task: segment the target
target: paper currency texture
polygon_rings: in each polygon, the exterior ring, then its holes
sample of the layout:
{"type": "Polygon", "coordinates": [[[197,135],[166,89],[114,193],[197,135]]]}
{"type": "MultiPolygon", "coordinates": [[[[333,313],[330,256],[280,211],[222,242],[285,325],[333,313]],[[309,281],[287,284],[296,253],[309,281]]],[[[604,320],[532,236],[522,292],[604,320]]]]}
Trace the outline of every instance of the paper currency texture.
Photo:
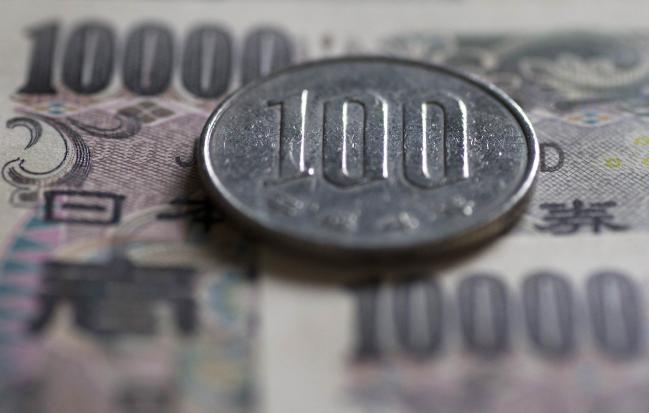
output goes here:
{"type": "MultiPolygon", "coordinates": [[[[517,2],[457,2],[392,4],[375,2],[75,2],[4,2],[0,7],[0,127],[0,412],[14,413],[318,411],[493,412],[636,412],[646,410],[646,271],[643,263],[648,236],[646,181],[649,174],[646,83],[649,76],[647,10],[643,2],[517,2]],[[472,254],[411,271],[405,261],[398,281],[381,271],[366,269],[356,284],[304,282],[332,271],[307,265],[297,257],[281,257],[252,245],[208,202],[198,180],[194,146],[208,115],[227,93],[259,77],[297,62],[353,54],[398,56],[467,70],[500,86],[522,106],[535,126],[540,145],[540,168],[536,191],[519,225],[498,242],[472,254]]],[[[342,279],[347,273],[342,269],[329,278],[342,279]]]]}

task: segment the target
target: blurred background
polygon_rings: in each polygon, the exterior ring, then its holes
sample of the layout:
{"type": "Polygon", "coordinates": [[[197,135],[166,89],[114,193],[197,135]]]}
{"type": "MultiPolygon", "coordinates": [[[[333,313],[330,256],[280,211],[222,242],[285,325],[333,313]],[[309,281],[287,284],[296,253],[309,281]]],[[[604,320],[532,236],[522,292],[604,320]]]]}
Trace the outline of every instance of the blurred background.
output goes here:
{"type": "Polygon", "coordinates": [[[640,413],[648,410],[646,247],[649,243],[649,4],[644,1],[487,1],[226,1],[25,0],[0,2],[0,413],[404,412],[495,413],[640,413]],[[443,65],[479,76],[512,96],[532,121],[540,144],[540,167],[534,192],[521,220],[505,235],[479,249],[417,265],[406,261],[390,267],[332,268],[295,253],[279,253],[243,235],[208,199],[200,179],[195,145],[209,114],[229,93],[258,78],[301,62],[348,55],[381,55],[443,65]]]}

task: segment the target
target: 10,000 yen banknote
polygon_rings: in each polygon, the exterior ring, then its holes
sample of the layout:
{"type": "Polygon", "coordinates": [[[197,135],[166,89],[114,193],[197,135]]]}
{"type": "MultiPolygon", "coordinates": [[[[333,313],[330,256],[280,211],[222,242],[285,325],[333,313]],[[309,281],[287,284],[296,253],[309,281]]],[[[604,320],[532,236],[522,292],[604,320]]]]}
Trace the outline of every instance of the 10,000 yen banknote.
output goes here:
{"type": "Polygon", "coordinates": [[[264,280],[262,299],[265,325],[261,336],[266,412],[293,411],[301,407],[312,412],[583,412],[643,412],[649,402],[645,389],[649,380],[647,361],[647,273],[644,258],[648,237],[636,234],[627,236],[563,238],[511,237],[458,261],[406,273],[367,273],[365,278],[341,286],[300,282],[304,270],[324,280],[341,276],[341,271],[324,271],[320,268],[298,269],[282,260],[269,260],[268,269],[275,276],[264,280]]]}
{"type": "MultiPolygon", "coordinates": [[[[541,4],[390,4],[274,3],[73,2],[3,3],[0,73],[0,121],[3,126],[0,191],[0,409],[1,413],[179,412],[246,411],[258,408],[273,411],[510,411],[555,401],[546,411],[637,411],[647,373],[644,369],[643,286],[646,280],[638,247],[648,241],[644,182],[649,171],[644,84],[649,76],[646,38],[641,5],[585,7],[577,3],[550,9],[541,4]],[[542,172],[528,213],[509,239],[462,263],[418,271],[402,285],[380,284],[373,272],[364,284],[308,287],[282,278],[297,273],[287,257],[258,261],[255,249],[227,225],[199,188],[194,145],[207,116],[226,93],[242,84],[296,62],[335,55],[360,53],[395,55],[456,66],[487,77],[517,98],[534,122],[542,147],[542,172]],[[286,281],[255,282],[257,275],[273,274],[286,281]],[[420,278],[439,273],[439,282],[420,278]]],[[[306,279],[318,272],[302,265],[297,275],[306,279]]]]}
{"type": "Polygon", "coordinates": [[[289,261],[270,256],[263,267],[269,273],[261,287],[264,324],[260,341],[264,363],[262,386],[266,411],[355,412],[643,412],[649,404],[644,388],[648,385],[646,307],[648,275],[644,264],[649,225],[649,138],[647,83],[649,79],[649,31],[633,23],[635,9],[588,8],[579,18],[571,4],[553,8],[514,5],[499,19],[484,7],[465,5],[461,8],[439,6],[419,9],[419,17],[431,24],[426,28],[376,29],[371,36],[353,33],[340,37],[342,53],[379,53],[450,65],[482,75],[503,88],[520,103],[532,120],[541,146],[541,166],[536,191],[520,224],[503,239],[472,253],[437,261],[426,268],[372,269],[345,272],[341,269],[303,268],[289,261]],[[461,27],[447,27],[442,22],[446,17],[461,27]],[[613,26],[611,16],[627,13],[613,26]]]}
{"type": "Polygon", "coordinates": [[[239,85],[287,65],[298,58],[299,44],[286,29],[272,21],[250,20],[245,7],[211,6],[212,18],[206,18],[204,6],[171,5],[48,2],[3,4],[0,82],[4,93],[0,99],[2,131],[0,210],[2,215],[0,263],[0,413],[188,412],[247,412],[255,407],[256,266],[254,249],[227,227],[221,214],[210,205],[199,184],[194,147],[206,118],[224,94],[239,85]]]}

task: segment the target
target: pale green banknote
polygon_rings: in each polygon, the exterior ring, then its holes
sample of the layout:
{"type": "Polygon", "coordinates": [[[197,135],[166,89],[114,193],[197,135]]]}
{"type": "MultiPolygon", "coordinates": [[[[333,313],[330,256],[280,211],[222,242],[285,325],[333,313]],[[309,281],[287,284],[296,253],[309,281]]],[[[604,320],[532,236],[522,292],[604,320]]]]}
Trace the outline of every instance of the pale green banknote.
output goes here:
{"type": "Polygon", "coordinates": [[[613,3],[408,2],[403,5],[377,2],[5,2],[0,7],[0,127],[0,413],[178,413],[258,411],[285,412],[640,412],[648,405],[645,248],[649,245],[649,28],[645,21],[649,8],[637,2],[613,3]],[[256,247],[231,227],[202,191],[194,147],[207,116],[227,93],[258,77],[301,61],[352,54],[379,54],[449,65],[481,75],[510,93],[530,115],[541,144],[541,167],[536,192],[521,222],[504,238],[482,249],[414,271],[407,262],[391,271],[327,269],[256,247]]]}

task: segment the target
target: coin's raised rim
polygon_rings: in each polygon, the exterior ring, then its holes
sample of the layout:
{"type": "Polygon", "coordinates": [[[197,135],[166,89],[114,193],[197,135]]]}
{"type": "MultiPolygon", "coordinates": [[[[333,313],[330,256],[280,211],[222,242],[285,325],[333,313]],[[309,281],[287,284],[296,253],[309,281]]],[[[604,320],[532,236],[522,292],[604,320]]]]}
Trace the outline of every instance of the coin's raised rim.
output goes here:
{"type": "Polygon", "coordinates": [[[225,97],[209,117],[202,131],[199,145],[201,153],[198,157],[201,174],[210,195],[227,215],[253,234],[271,240],[276,240],[288,246],[323,255],[354,258],[375,256],[380,254],[409,255],[433,254],[475,244],[491,237],[504,230],[520,216],[533,187],[539,167],[539,145],[533,126],[520,106],[503,91],[494,85],[472,74],[445,66],[398,58],[375,56],[350,56],[311,61],[281,70],[247,84],[225,97]],[[498,208],[487,214],[483,223],[466,229],[452,236],[442,239],[433,239],[429,241],[414,240],[384,247],[337,244],[322,242],[312,238],[303,238],[265,224],[246,212],[246,208],[227,189],[215,172],[209,152],[210,144],[217,121],[238,97],[262,84],[281,76],[313,67],[339,63],[379,63],[412,66],[427,70],[440,72],[463,80],[483,90],[502,104],[516,120],[525,136],[528,149],[528,163],[520,183],[510,198],[498,208]]]}

